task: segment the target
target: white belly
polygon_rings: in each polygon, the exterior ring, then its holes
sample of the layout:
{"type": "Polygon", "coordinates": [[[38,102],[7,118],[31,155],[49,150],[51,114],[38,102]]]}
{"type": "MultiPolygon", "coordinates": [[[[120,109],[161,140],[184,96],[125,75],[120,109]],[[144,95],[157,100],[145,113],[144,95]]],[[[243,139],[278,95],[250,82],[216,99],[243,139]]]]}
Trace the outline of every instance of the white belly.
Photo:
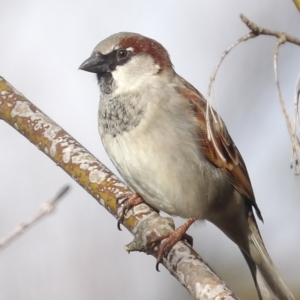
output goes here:
{"type": "Polygon", "coordinates": [[[199,150],[200,145],[196,142],[198,138],[196,132],[196,121],[183,115],[190,112],[176,109],[177,115],[169,114],[170,118],[166,119],[167,114],[161,109],[152,114],[148,113],[148,106],[145,116],[136,127],[127,132],[114,136],[110,134],[106,134],[100,124],[100,132],[105,149],[123,178],[132,190],[141,195],[148,204],[171,215],[177,215],[186,218],[193,217],[201,219],[205,218],[207,214],[208,203],[216,199],[222,192],[216,188],[215,181],[219,181],[223,175],[220,171],[213,168],[199,150]]]}

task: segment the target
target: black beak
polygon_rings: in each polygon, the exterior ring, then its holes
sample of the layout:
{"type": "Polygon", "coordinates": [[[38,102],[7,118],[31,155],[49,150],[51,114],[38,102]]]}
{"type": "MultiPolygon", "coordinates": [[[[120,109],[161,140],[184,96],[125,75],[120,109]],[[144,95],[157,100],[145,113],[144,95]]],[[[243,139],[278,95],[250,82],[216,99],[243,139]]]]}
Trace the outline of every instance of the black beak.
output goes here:
{"type": "Polygon", "coordinates": [[[109,64],[108,64],[106,59],[102,55],[97,53],[98,54],[94,54],[86,60],[80,65],[79,69],[89,72],[96,73],[101,73],[108,72],[109,70],[109,64]]]}

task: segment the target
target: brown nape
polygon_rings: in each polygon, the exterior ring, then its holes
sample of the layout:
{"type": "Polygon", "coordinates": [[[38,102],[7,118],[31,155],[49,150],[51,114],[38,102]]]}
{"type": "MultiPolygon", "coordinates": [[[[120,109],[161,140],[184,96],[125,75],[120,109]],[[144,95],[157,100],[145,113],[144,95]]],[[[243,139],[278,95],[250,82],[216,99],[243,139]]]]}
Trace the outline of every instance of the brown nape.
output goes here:
{"type": "Polygon", "coordinates": [[[168,53],[164,47],[159,43],[154,40],[151,39],[146,37],[139,37],[133,36],[131,37],[127,37],[122,40],[119,45],[123,48],[133,47],[133,53],[134,55],[143,53],[149,55],[154,58],[155,63],[159,65],[162,69],[168,68],[172,68],[172,64],[168,53]]]}

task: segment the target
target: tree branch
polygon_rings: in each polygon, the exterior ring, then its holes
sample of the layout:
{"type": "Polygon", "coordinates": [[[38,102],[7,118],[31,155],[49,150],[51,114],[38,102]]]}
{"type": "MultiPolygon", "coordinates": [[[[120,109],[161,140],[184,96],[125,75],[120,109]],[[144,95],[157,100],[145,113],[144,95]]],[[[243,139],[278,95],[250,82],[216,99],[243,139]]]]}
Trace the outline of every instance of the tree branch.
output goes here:
{"type": "Polygon", "coordinates": [[[55,208],[57,203],[66,193],[69,189],[70,188],[69,186],[65,186],[51,201],[44,202],[40,205],[40,209],[38,211],[32,218],[27,221],[22,223],[17,226],[10,232],[0,239],[0,251],[8,243],[12,240],[18,236],[35,223],[43,217],[53,212],[55,208]]]}
{"type": "MultiPolygon", "coordinates": [[[[279,46],[286,42],[286,37],[287,36],[283,35],[277,40],[274,52],[274,58],[273,58],[276,86],[278,96],[281,108],[285,118],[287,127],[289,132],[292,143],[292,155],[291,168],[295,168],[295,175],[300,175],[300,167],[299,163],[300,153],[300,143],[299,139],[297,135],[298,113],[298,102],[296,102],[294,115],[294,124],[292,125],[285,106],[281,91],[279,82],[278,67],[278,62],[277,64],[278,56],[278,52],[279,46]]],[[[296,101],[298,101],[298,97],[296,101]]],[[[297,91],[297,85],[296,88],[297,91]]]]}
{"type": "MultiPolygon", "coordinates": [[[[57,124],[44,114],[0,76],[0,119],[2,119],[13,127],[35,145],[66,172],[116,218],[122,208],[118,200],[133,193],[108,169],[57,124]]],[[[163,264],[178,281],[187,288],[196,299],[238,299],[229,289],[226,285],[188,244],[181,241],[175,245],[164,259],[163,264]]],[[[161,217],[145,204],[140,204],[128,213],[125,218],[123,224],[134,236],[134,240],[124,248],[128,251],[143,251],[157,258],[158,247],[149,247],[157,238],[175,229],[172,219],[161,217]]]]}
{"type": "Polygon", "coordinates": [[[248,19],[247,17],[242,14],[240,16],[241,19],[250,30],[256,35],[268,35],[280,38],[284,35],[287,42],[289,42],[300,46],[300,39],[282,32],[275,31],[263,28],[257,25],[253,22],[248,19]]]}
{"type": "Polygon", "coordinates": [[[299,12],[300,12],[300,0],[293,0],[299,12]]]}
{"type": "Polygon", "coordinates": [[[294,168],[294,173],[296,176],[300,175],[300,141],[299,136],[300,132],[299,115],[299,79],[296,88],[296,93],[294,117],[294,122],[292,123],[288,115],[282,95],[279,82],[278,70],[277,66],[278,50],[279,46],[287,42],[300,46],[300,39],[282,32],[279,32],[263,28],[257,25],[241,14],[240,17],[241,19],[251,31],[231,45],[222,55],[220,60],[213,72],[210,80],[208,92],[208,103],[206,112],[207,132],[209,140],[213,139],[213,135],[211,133],[212,122],[214,122],[213,126],[218,127],[216,126],[222,127],[222,123],[219,116],[216,115],[211,105],[212,100],[211,94],[213,94],[216,77],[217,73],[222,62],[232,49],[242,42],[243,42],[260,35],[267,35],[276,37],[277,41],[275,47],[273,59],[276,85],[277,92],[281,108],[286,122],[292,145],[291,168],[294,168]]]}
{"type": "Polygon", "coordinates": [[[298,105],[295,106],[294,119],[294,123],[293,125],[288,115],[281,91],[279,81],[277,59],[278,61],[278,52],[279,46],[285,43],[285,42],[289,42],[294,44],[300,46],[300,39],[297,38],[282,32],[278,32],[260,27],[248,19],[242,14],[240,14],[241,19],[251,31],[254,35],[268,35],[272,36],[277,37],[277,41],[275,47],[273,59],[275,78],[277,92],[280,104],[287,126],[291,141],[292,147],[292,151],[291,168],[294,168],[295,175],[300,175],[300,167],[299,163],[300,155],[300,140],[298,136],[299,126],[299,114],[298,105]]]}

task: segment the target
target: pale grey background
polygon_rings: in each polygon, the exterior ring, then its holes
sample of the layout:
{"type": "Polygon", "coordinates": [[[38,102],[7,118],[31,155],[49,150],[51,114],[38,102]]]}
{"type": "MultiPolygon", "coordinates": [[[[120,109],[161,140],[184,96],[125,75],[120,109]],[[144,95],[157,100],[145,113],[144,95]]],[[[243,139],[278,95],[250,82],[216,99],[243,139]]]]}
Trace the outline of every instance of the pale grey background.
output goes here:
{"type": "MultiPolygon", "coordinates": [[[[260,25],[299,36],[300,15],[291,0],[239,1],[228,0],[184,1],[74,1],[34,1],[0,0],[0,74],[114,171],[115,170],[104,151],[97,131],[97,113],[99,93],[95,76],[78,70],[78,66],[87,58],[96,44],[111,34],[121,31],[138,32],[158,40],[168,49],[177,71],[206,95],[210,75],[224,50],[248,31],[238,17],[241,12],[260,25]]],[[[128,255],[122,247],[133,238],[126,230],[118,232],[115,220],[90,196],[48,158],[6,123],[0,122],[1,149],[0,154],[1,171],[0,176],[0,237],[34,213],[41,202],[52,197],[63,184],[70,183],[73,188],[56,213],[36,226],[0,253],[0,300],[59,299],[191,299],[185,289],[162,267],[160,273],[155,272],[155,258],[139,253],[128,255]]],[[[222,66],[216,82],[216,96],[218,108],[243,156],[250,174],[257,199],[266,224],[259,224],[266,245],[278,269],[294,292],[299,294],[300,270],[299,248],[300,206],[300,183],[289,169],[290,153],[290,141],[276,95],[272,65],[272,56],[275,39],[270,37],[260,37],[240,45],[227,58],[222,66]]],[[[243,290],[255,290],[247,267],[236,246],[209,223],[193,226],[189,232],[194,238],[195,248],[236,292],[248,299],[243,290]]],[[[279,65],[281,85],[291,113],[296,79],[300,64],[300,50],[298,46],[286,45],[280,49],[279,65]]],[[[184,221],[176,218],[177,225],[184,221]]]]}

